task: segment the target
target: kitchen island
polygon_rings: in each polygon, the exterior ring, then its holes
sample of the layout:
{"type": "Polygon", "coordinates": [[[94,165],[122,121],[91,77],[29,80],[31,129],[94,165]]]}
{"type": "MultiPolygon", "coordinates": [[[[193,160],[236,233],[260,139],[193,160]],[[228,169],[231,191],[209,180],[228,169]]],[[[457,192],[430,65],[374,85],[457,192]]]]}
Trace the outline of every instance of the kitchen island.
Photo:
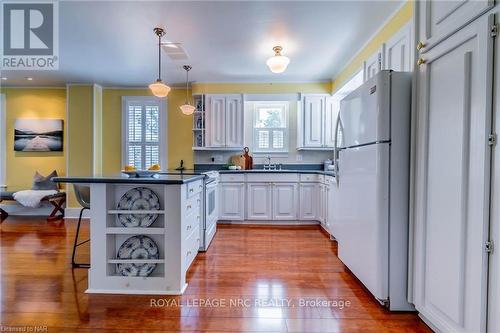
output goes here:
{"type": "Polygon", "coordinates": [[[203,214],[204,175],[180,175],[159,175],[147,178],[131,178],[119,175],[87,177],[62,177],[52,178],[56,182],[77,184],[90,186],[91,207],[90,236],[90,266],[87,293],[134,294],[181,295],[187,287],[186,272],[196,256],[202,239],[200,228],[203,214]]]}

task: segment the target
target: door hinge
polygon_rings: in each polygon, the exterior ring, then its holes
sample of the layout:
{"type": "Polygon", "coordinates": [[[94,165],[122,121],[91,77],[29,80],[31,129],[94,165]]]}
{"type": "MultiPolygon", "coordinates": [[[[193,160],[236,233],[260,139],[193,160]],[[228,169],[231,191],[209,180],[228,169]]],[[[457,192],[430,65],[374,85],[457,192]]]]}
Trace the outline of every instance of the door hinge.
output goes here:
{"type": "Polygon", "coordinates": [[[491,254],[493,253],[494,249],[494,245],[493,241],[486,241],[485,245],[485,249],[486,253],[491,254]]]}
{"type": "Polygon", "coordinates": [[[497,135],[495,133],[491,133],[493,134],[488,135],[488,145],[491,146],[495,146],[496,144],[497,139],[497,135]]]}
{"type": "Polygon", "coordinates": [[[490,28],[490,36],[493,38],[497,36],[498,34],[498,24],[493,24],[490,28]]]}

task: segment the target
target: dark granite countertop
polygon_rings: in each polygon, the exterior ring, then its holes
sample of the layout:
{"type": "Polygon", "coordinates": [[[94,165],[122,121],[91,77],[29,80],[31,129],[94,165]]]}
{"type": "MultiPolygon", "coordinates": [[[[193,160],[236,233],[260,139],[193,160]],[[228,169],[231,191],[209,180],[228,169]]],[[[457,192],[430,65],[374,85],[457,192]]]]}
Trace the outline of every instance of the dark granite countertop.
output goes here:
{"type": "Polygon", "coordinates": [[[183,184],[203,179],[205,175],[185,174],[177,174],[173,175],[161,174],[151,177],[131,178],[122,174],[115,174],[113,175],[83,176],[77,176],[73,177],[69,176],[63,177],[56,177],[52,178],[52,181],[60,183],[83,183],[87,184],[98,183],[109,183],[132,184],[161,184],[166,185],[183,184]]]}

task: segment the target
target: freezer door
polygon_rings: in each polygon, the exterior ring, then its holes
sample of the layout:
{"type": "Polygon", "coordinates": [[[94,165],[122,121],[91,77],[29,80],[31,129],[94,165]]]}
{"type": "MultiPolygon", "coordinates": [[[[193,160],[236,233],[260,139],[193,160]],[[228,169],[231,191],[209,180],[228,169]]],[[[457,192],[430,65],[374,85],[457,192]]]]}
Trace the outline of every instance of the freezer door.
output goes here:
{"type": "Polygon", "coordinates": [[[340,117],[343,128],[343,138],[342,147],[350,147],[377,142],[381,142],[390,140],[390,71],[382,71],[346,97],[341,102],[340,113],[340,117]]]}
{"type": "Polygon", "coordinates": [[[339,156],[339,185],[335,201],[335,214],[332,232],[337,239],[339,248],[338,253],[341,260],[372,293],[379,301],[388,299],[389,269],[389,168],[389,152],[391,146],[387,143],[383,143],[341,150],[339,156]]]}

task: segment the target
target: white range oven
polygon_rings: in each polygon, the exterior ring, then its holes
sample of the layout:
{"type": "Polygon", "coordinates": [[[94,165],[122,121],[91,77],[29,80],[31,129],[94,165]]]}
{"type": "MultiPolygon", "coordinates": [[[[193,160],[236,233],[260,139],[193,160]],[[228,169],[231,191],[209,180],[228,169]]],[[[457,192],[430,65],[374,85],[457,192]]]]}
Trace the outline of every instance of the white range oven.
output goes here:
{"type": "Polygon", "coordinates": [[[200,247],[200,251],[207,251],[208,248],[216,232],[218,217],[218,193],[219,173],[216,171],[211,171],[204,173],[205,177],[205,188],[204,223],[203,228],[200,228],[201,238],[203,241],[200,247]]]}

